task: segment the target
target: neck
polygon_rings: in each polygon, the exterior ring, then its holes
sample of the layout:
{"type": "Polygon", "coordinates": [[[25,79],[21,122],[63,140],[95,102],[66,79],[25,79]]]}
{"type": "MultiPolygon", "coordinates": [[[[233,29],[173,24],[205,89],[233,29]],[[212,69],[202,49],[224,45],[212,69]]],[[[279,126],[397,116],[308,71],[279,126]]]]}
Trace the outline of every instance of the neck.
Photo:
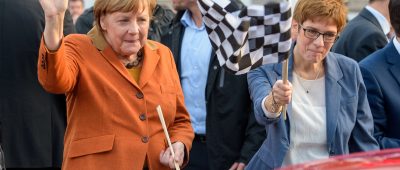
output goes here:
{"type": "Polygon", "coordinates": [[[386,20],[390,22],[389,10],[388,9],[389,0],[384,0],[386,1],[374,1],[374,2],[369,4],[369,6],[370,6],[376,10],[383,15],[386,19],[386,20]]]}
{"type": "Polygon", "coordinates": [[[203,19],[201,18],[203,18],[199,8],[197,4],[197,2],[194,3],[188,7],[189,12],[190,10],[191,16],[191,17],[195,23],[197,27],[201,27],[202,25],[203,19]]]}
{"type": "Polygon", "coordinates": [[[299,55],[295,56],[294,55],[293,71],[294,71],[301,77],[304,79],[310,80],[314,80],[324,75],[324,69],[323,62],[313,63],[308,63],[303,60],[302,59],[299,55]]]}

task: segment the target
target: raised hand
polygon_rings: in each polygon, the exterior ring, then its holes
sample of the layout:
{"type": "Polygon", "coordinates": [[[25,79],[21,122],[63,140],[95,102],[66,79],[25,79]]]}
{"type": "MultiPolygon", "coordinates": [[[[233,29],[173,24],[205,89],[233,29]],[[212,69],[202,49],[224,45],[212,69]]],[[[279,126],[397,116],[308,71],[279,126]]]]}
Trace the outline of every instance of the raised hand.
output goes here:
{"type": "Polygon", "coordinates": [[[44,11],[46,18],[61,15],[63,16],[66,10],[67,10],[68,4],[68,0],[39,0],[40,3],[44,11]]]}

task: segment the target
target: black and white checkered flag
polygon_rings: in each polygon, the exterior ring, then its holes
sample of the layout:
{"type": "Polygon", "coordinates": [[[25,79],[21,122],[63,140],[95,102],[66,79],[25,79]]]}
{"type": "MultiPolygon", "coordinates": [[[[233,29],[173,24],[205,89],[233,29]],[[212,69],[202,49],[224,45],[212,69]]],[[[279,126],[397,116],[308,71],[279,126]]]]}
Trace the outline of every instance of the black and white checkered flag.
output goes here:
{"type": "Polygon", "coordinates": [[[244,74],[257,67],[264,64],[281,62],[287,58],[291,45],[290,29],[291,25],[291,10],[289,2],[271,2],[264,5],[255,5],[249,6],[241,10],[236,9],[230,0],[199,0],[198,3],[201,11],[204,17],[204,20],[213,48],[216,52],[220,65],[229,71],[237,75],[244,74]]]}

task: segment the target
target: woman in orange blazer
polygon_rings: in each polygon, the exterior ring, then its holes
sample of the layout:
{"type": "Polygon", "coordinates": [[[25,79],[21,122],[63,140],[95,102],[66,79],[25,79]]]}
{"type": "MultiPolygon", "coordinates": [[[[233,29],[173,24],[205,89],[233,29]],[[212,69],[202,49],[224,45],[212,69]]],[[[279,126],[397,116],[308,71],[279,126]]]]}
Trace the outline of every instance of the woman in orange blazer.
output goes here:
{"type": "Polygon", "coordinates": [[[64,148],[63,169],[106,169],[125,170],[153,169],[157,170],[174,168],[174,160],[181,166],[188,162],[188,155],[194,135],[190,122],[189,116],[185,108],[183,96],[172,55],[168,48],[156,42],[147,39],[150,16],[155,5],[155,0],[96,0],[94,7],[96,26],[86,35],[71,35],[64,38],[62,34],[64,12],[67,8],[68,0],[39,0],[45,12],[46,24],[39,52],[38,73],[40,83],[47,91],[55,93],[65,93],[67,97],[67,127],[64,142],[64,148]],[[161,105],[175,153],[175,160],[170,154],[159,118],[156,111],[156,105],[161,105]]]}

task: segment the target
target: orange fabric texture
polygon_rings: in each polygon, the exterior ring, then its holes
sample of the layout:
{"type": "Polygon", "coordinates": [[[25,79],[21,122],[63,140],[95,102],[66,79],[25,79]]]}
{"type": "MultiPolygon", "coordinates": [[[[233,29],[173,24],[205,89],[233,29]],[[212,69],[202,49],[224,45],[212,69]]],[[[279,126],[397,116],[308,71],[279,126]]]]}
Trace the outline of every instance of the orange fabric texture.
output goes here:
{"type": "Polygon", "coordinates": [[[159,170],[170,169],[160,164],[159,155],[161,151],[167,148],[162,127],[156,111],[156,106],[161,105],[172,142],[180,141],[185,144],[185,163],[186,165],[194,134],[190,122],[189,115],[184,105],[184,99],[173,57],[169,49],[162,44],[149,40],[144,47],[144,55],[142,69],[140,73],[140,83],[135,81],[124,66],[118,59],[115,53],[99,34],[95,33],[92,37],[85,35],[71,35],[64,38],[59,49],[54,52],[49,52],[46,48],[42,39],[39,53],[38,72],[39,81],[46,90],[53,93],[65,93],[67,97],[67,127],[64,142],[64,148],[63,169],[83,169],[88,170],[95,169],[142,170],[147,155],[149,169],[159,170]]]}

